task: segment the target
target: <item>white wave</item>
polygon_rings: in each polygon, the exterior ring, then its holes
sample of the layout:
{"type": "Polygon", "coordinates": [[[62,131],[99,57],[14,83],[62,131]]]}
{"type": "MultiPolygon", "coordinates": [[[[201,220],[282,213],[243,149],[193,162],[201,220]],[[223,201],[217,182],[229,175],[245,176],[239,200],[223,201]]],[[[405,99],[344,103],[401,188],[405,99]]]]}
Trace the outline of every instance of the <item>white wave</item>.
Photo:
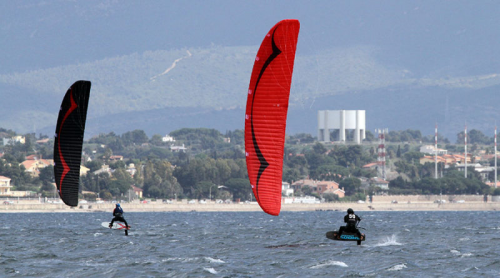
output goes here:
{"type": "Polygon", "coordinates": [[[99,233],[94,233],[94,237],[96,237],[104,234],[102,233],[101,233],[97,232],[99,233]]]}
{"type": "Polygon", "coordinates": [[[462,253],[460,251],[456,250],[451,250],[449,251],[455,255],[459,255],[462,253]]]}
{"type": "Polygon", "coordinates": [[[463,238],[458,239],[461,241],[468,241],[471,239],[467,237],[463,238]]]}
{"type": "Polygon", "coordinates": [[[408,229],[404,229],[404,231],[409,232],[411,231],[408,229]]]}
{"type": "Polygon", "coordinates": [[[388,237],[387,237],[380,242],[374,245],[374,247],[392,246],[398,246],[403,245],[403,244],[397,241],[397,237],[394,233],[392,236],[388,237]]]}
{"type": "Polygon", "coordinates": [[[465,253],[461,255],[462,259],[464,257],[469,257],[473,255],[472,253],[465,253]]]}
{"type": "Polygon", "coordinates": [[[162,262],[175,261],[179,261],[183,263],[188,262],[194,261],[198,259],[199,258],[187,258],[178,257],[174,258],[170,258],[162,259],[162,262]]]}
{"type": "Polygon", "coordinates": [[[479,270],[479,268],[477,267],[472,267],[464,269],[461,271],[464,272],[474,270],[479,270]]]}
{"type": "Polygon", "coordinates": [[[334,266],[347,267],[349,266],[345,263],[340,261],[332,261],[334,260],[323,263],[313,266],[309,267],[312,269],[315,269],[324,267],[333,265],[334,266]]]}
{"type": "Polygon", "coordinates": [[[217,274],[218,272],[213,268],[203,268],[204,270],[212,274],[217,274]]]}
{"type": "Polygon", "coordinates": [[[209,257],[205,257],[206,260],[210,263],[225,263],[224,261],[220,259],[216,259],[209,257]]]}
{"type": "Polygon", "coordinates": [[[399,271],[408,267],[406,265],[404,262],[403,264],[399,264],[392,267],[387,270],[389,271],[399,271]]]}

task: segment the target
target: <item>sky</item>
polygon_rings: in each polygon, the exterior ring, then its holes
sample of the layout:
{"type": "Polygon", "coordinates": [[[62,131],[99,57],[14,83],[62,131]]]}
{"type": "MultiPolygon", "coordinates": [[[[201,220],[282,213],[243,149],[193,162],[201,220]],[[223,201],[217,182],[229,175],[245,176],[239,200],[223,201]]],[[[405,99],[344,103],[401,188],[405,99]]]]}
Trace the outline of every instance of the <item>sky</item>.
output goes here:
{"type": "Polygon", "coordinates": [[[4,38],[2,44],[0,73],[30,70],[91,61],[110,57],[161,49],[176,49],[186,47],[205,47],[212,44],[228,46],[255,45],[262,40],[261,34],[281,19],[294,18],[301,20],[301,31],[298,48],[299,54],[331,48],[358,45],[367,45],[379,47],[384,57],[395,63],[404,63],[423,74],[427,71],[440,69],[446,65],[463,63],[473,66],[474,61],[482,57],[500,54],[500,3],[496,1],[298,1],[232,1],[226,0],[204,1],[128,1],[111,0],[107,1],[71,1],[56,0],[52,1],[0,1],[0,35],[4,38]]]}

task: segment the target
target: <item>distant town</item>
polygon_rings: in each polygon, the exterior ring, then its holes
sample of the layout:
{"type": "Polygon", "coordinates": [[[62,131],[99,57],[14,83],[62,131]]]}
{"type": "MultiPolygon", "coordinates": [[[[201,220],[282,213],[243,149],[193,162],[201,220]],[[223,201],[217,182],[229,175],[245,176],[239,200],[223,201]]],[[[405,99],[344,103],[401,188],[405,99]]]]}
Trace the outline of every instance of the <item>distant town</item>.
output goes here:
{"type": "MultiPolygon", "coordinates": [[[[348,141],[354,134],[346,134],[341,141],[318,142],[316,138],[309,134],[286,135],[282,189],[283,203],[358,202],[368,202],[378,198],[390,199],[394,196],[434,195],[459,196],[471,195],[485,201],[495,201],[500,195],[500,187],[495,182],[495,157],[494,138],[473,129],[468,132],[468,151],[465,155],[464,132],[459,132],[455,144],[443,138],[438,137],[437,149],[434,136],[424,136],[416,130],[382,132],[378,137],[367,131],[360,143],[348,141]]],[[[165,135],[153,135],[150,139],[143,130],[130,131],[120,135],[112,132],[95,136],[84,142],[80,174],[80,200],[90,202],[163,200],[168,203],[174,200],[186,199],[190,202],[254,202],[247,174],[244,151],[244,132],[240,130],[228,131],[224,134],[214,129],[196,128],[184,128],[165,135]]],[[[37,198],[45,202],[58,202],[53,173],[53,139],[43,135],[29,134],[18,135],[13,131],[0,128],[0,195],[3,205],[10,205],[12,201],[27,198],[37,198]]],[[[438,202],[465,202],[458,198],[449,197],[438,202]]]]}

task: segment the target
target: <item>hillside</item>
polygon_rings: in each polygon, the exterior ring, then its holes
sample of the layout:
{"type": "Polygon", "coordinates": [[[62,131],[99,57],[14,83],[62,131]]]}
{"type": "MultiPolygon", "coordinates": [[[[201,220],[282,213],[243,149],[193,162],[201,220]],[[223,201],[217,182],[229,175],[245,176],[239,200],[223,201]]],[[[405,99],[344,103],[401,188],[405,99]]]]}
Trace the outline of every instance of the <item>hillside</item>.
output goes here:
{"type": "MultiPolygon", "coordinates": [[[[214,46],[206,49],[184,49],[169,51],[151,51],[106,59],[88,63],[64,66],[28,72],[0,75],[0,90],[3,94],[12,96],[5,101],[6,106],[1,112],[0,126],[22,132],[53,130],[60,101],[68,86],[78,79],[92,80],[92,86],[89,113],[89,136],[121,126],[146,130],[150,133],[166,133],[181,126],[170,123],[180,116],[185,126],[195,127],[202,123],[221,130],[241,128],[237,120],[228,120],[222,115],[242,115],[246,100],[246,90],[257,46],[231,47],[214,46]],[[143,127],[153,121],[156,128],[143,127]],[[198,115],[203,115],[203,121],[197,120],[198,115]],[[160,119],[164,124],[158,124],[154,119],[160,119]]],[[[384,65],[377,60],[374,50],[368,47],[351,47],[331,50],[309,55],[297,56],[290,100],[289,131],[314,133],[316,109],[366,109],[369,129],[384,126],[391,128],[407,128],[401,122],[414,125],[410,127],[425,130],[425,125],[432,126],[434,121],[442,122],[448,109],[447,121],[452,124],[462,110],[466,113],[463,120],[455,125],[462,125],[466,119],[471,125],[478,124],[491,116],[494,100],[498,98],[492,89],[500,83],[500,75],[494,73],[490,75],[457,77],[415,78],[410,71],[384,65]],[[475,100],[483,104],[475,113],[467,112],[475,100]],[[481,92],[481,98],[456,97],[475,95],[475,92],[481,92]],[[303,117],[303,121],[295,123],[291,119],[303,117]],[[393,113],[400,110],[402,114],[393,113]]]]}

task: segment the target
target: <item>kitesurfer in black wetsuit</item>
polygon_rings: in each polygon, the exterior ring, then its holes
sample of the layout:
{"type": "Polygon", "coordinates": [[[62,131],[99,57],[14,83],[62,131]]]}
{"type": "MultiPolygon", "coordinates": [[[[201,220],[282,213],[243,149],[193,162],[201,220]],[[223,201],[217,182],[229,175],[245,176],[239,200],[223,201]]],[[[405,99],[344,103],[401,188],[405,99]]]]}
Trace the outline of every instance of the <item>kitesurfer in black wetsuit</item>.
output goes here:
{"type": "Polygon", "coordinates": [[[129,227],[126,221],[123,216],[124,212],[119,203],[118,204],[117,202],[116,207],[113,212],[113,215],[114,217],[109,225],[110,228],[112,228],[113,224],[113,222],[117,221],[120,222],[124,222],[127,228],[129,228],[129,227]]]}
{"type": "Polygon", "coordinates": [[[361,238],[361,234],[357,228],[357,223],[361,221],[361,218],[354,213],[353,209],[349,208],[347,211],[348,214],[344,217],[344,221],[346,224],[346,226],[341,226],[339,230],[339,238],[344,231],[348,232],[355,233],[357,234],[359,238],[361,238]]]}

